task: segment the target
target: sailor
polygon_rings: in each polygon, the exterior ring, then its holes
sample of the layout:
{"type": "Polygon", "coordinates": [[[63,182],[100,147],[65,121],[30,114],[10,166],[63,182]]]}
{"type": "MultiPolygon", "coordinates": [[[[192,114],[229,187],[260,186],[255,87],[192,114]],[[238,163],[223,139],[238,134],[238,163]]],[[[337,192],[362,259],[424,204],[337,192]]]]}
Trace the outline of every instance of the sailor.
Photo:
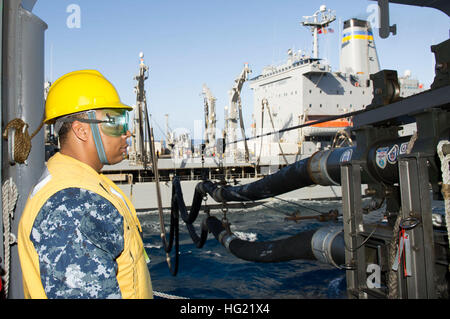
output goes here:
{"type": "Polygon", "coordinates": [[[45,109],[45,124],[55,124],[55,130],[59,135],[60,151],[48,160],[47,166],[41,178],[29,195],[19,226],[18,250],[22,269],[25,298],[137,298],[142,299],[153,298],[151,280],[146,262],[148,258],[143,247],[142,230],[133,205],[124,193],[109,179],[100,173],[104,165],[120,163],[126,155],[129,136],[127,112],[133,108],[122,103],[114,86],[100,73],[94,70],[81,70],[64,75],[53,84],[48,94],[45,109]]]}

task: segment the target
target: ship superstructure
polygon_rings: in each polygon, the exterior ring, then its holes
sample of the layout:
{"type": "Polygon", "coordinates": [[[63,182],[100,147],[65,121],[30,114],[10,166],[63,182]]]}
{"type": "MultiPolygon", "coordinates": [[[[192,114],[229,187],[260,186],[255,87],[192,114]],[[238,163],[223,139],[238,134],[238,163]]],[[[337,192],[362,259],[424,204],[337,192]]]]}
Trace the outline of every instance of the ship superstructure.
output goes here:
{"type": "MultiPolygon", "coordinates": [[[[158,158],[159,178],[162,182],[161,191],[163,207],[170,207],[171,182],[176,175],[181,179],[185,195],[190,198],[198,181],[205,177],[225,183],[240,184],[250,183],[287,165],[323,149],[353,144],[350,132],[351,118],[341,119],[250,140],[238,140],[244,136],[254,137],[262,134],[366,108],[373,101],[373,85],[369,76],[379,70],[379,63],[372,31],[368,21],[351,19],[344,22],[341,44],[340,70],[333,72],[331,66],[319,57],[318,35],[331,31],[330,24],[336,19],[333,11],[323,6],[311,16],[305,16],[301,24],[311,30],[314,48],[311,56],[299,51],[289,50],[287,61],[281,65],[265,67],[259,75],[249,80],[252,71],[246,62],[230,88],[228,104],[224,108],[225,121],[222,137],[217,133],[216,106],[218,101],[205,83],[202,89],[204,117],[204,142],[200,145],[194,145],[188,132],[174,132],[169,130],[167,114],[166,133],[166,147],[154,140],[154,145],[149,145],[147,130],[147,109],[141,105],[145,100],[144,82],[148,77],[148,68],[140,55],[139,75],[135,78],[138,83],[136,87],[137,102],[132,141],[129,159],[117,165],[104,167],[104,172],[129,194],[138,210],[156,209],[156,197],[145,194],[155,194],[155,177],[150,163],[148,150],[154,148],[158,158]],[[245,106],[241,102],[241,93],[247,81],[254,94],[253,121],[251,129],[245,127],[243,117],[245,106]],[[143,148],[145,155],[140,154],[143,148]]],[[[305,188],[282,196],[306,199],[338,198],[342,195],[339,187],[318,185],[313,188],[305,188]]],[[[408,95],[420,92],[419,81],[405,77],[407,90],[401,92],[408,95]]]]}
{"type": "MultiPolygon", "coordinates": [[[[324,60],[318,58],[318,34],[332,31],[327,26],[336,19],[334,13],[323,6],[312,17],[304,17],[303,25],[312,29],[314,39],[312,57],[307,55],[301,51],[295,52],[289,48],[287,61],[283,65],[265,67],[260,75],[250,80],[250,88],[254,91],[253,136],[322,119],[327,117],[364,109],[373,101],[373,90],[370,75],[379,71],[380,67],[371,25],[366,20],[350,19],[344,22],[341,44],[340,65],[339,71],[333,72],[330,65],[324,60]],[[271,116],[263,116],[267,109],[271,112],[271,116]]],[[[280,153],[309,155],[321,149],[331,146],[336,135],[351,126],[351,119],[334,121],[290,131],[268,137],[263,137],[264,141],[254,140],[252,144],[255,156],[279,158],[280,153]]],[[[407,77],[400,80],[401,97],[421,92],[422,88],[418,81],[407,77]]]]}

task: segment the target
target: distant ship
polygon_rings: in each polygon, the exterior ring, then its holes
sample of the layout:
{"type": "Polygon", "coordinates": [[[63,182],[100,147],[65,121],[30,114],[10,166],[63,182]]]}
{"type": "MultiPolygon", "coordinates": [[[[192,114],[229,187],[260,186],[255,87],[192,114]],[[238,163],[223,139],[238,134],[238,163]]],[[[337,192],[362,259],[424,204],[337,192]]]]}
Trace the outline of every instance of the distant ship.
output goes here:
{"type": "MultiPolygon", "coordinates": [[[[205,124],[203,151],[200,145],[194,146],[189,135],[185,133],[177,136],[166,127],[166,147],[163,142],[151,141],[148,126],[144,83],[148,76],[148,68],[144,63],[142,54],[139,74],[136,78],[137,103],[135,108],[134,131],[128,159],[117,165],[104,167],[104,173],[117,183],[128,194],[139,211],[157,209],[156,184],[150,161],[152,146],[158,157],[157,165],[161,184],[161,199],[163,208],[169,208],[171,203],[171,180],[175,175],[181,177],[184,196],[188,205],[196,185],[203,177],[232,184],[252,182],[289,164],[309,156],[319,150],[353,144],[350,134],[351,118],[340,119],[265,137],[235,143],[241,129],[241,136],[247,135],[243,123],[240,95],[244,82],[248,80],[254,93],[253,120],[250,133],[252,137],[265,133],[363,109],[372,103],[374,89],[369,76],[381,70],[371,27],[367,21],[352,19],[345,21],[343,27],[339,71],[333,72],[330,65],[319,57],[318,36],[333,30],[328,27],[336,18],[333,11],[322,6],[313,15],[303,17],[303,26],[310,28],[313,36],[313,51],[311,56],[289,50],[286,64],[266,66],[259,75],[249,80],[250,69],[247,63],[231,88],[229,105],[225,107],[225,124],[221,139],[217,139],[215,98],[207,86],[203,85],[205,124]],[[223,154],[222,143],[227,145],[223,154]]],[[[321,199],[340,198],[341,186],[321,186],[317,185],[281,195],[286,198],[309,199],[321,199]]],[[[407,74],[399,79],[400,87],[396,88],[403,97],[421,92],[423,88],[419,81],[407,74]]],[[[217,205],[211,200],[208,205],[217,205]]]]}

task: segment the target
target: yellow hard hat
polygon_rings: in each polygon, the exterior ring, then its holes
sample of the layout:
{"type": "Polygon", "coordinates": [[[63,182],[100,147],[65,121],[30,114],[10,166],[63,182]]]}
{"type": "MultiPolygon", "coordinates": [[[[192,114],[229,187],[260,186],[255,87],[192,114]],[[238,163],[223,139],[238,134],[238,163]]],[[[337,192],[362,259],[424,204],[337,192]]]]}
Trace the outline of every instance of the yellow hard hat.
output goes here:
{"type": "Polygon", "coordinates": [[[114,86],[99,72],[95,70],[82,70],[69,73],[59,78],[51,87],[48,94],[45,107],[45,123],[52,123],[55,118],[89,110],[109,108],[132,110],[130,106],[123,104],[114,86]]]}

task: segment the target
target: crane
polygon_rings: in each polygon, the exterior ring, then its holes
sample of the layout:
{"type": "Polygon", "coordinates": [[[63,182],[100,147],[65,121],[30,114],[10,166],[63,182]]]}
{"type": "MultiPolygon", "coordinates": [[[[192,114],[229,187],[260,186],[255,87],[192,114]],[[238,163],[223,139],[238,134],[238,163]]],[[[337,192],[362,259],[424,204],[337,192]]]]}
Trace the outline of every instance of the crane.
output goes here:
{"type": "Polygon", "coordinates": [[[213,153],[214,151],[216,136],[216,109],[215,105],[216,103],[216,99],[213,95],[208,87],[204,83],[203,85],[204,104],[205,122],[205,141],[206,149],[208,153],[213,153]]]}
{"type": "MultiPolygon", "coordinates": [[[[249,67],[248,63],[245,63],[243,69],[240,74],[235,80],[234,86],[232,88],[229,92],[230,99],[229,102],[229,106],[225,108],[228,109],[228,114],[226,114],[225,123],[225,134],[227,143],[236,140],[236,133],[238,118],[239,118],[242,137],[244,138],[245,154],[245,159],[248,163],[249,159],[249,152],[247,142],[245,139],[245,130],[242,113],[241,94],[242,89],[243,85],[248,79],[249,74],[252,72],[249,67]]],[[[235,159],[237,154],[236,144],[233,144],[230,152],[235,159]]]]}

